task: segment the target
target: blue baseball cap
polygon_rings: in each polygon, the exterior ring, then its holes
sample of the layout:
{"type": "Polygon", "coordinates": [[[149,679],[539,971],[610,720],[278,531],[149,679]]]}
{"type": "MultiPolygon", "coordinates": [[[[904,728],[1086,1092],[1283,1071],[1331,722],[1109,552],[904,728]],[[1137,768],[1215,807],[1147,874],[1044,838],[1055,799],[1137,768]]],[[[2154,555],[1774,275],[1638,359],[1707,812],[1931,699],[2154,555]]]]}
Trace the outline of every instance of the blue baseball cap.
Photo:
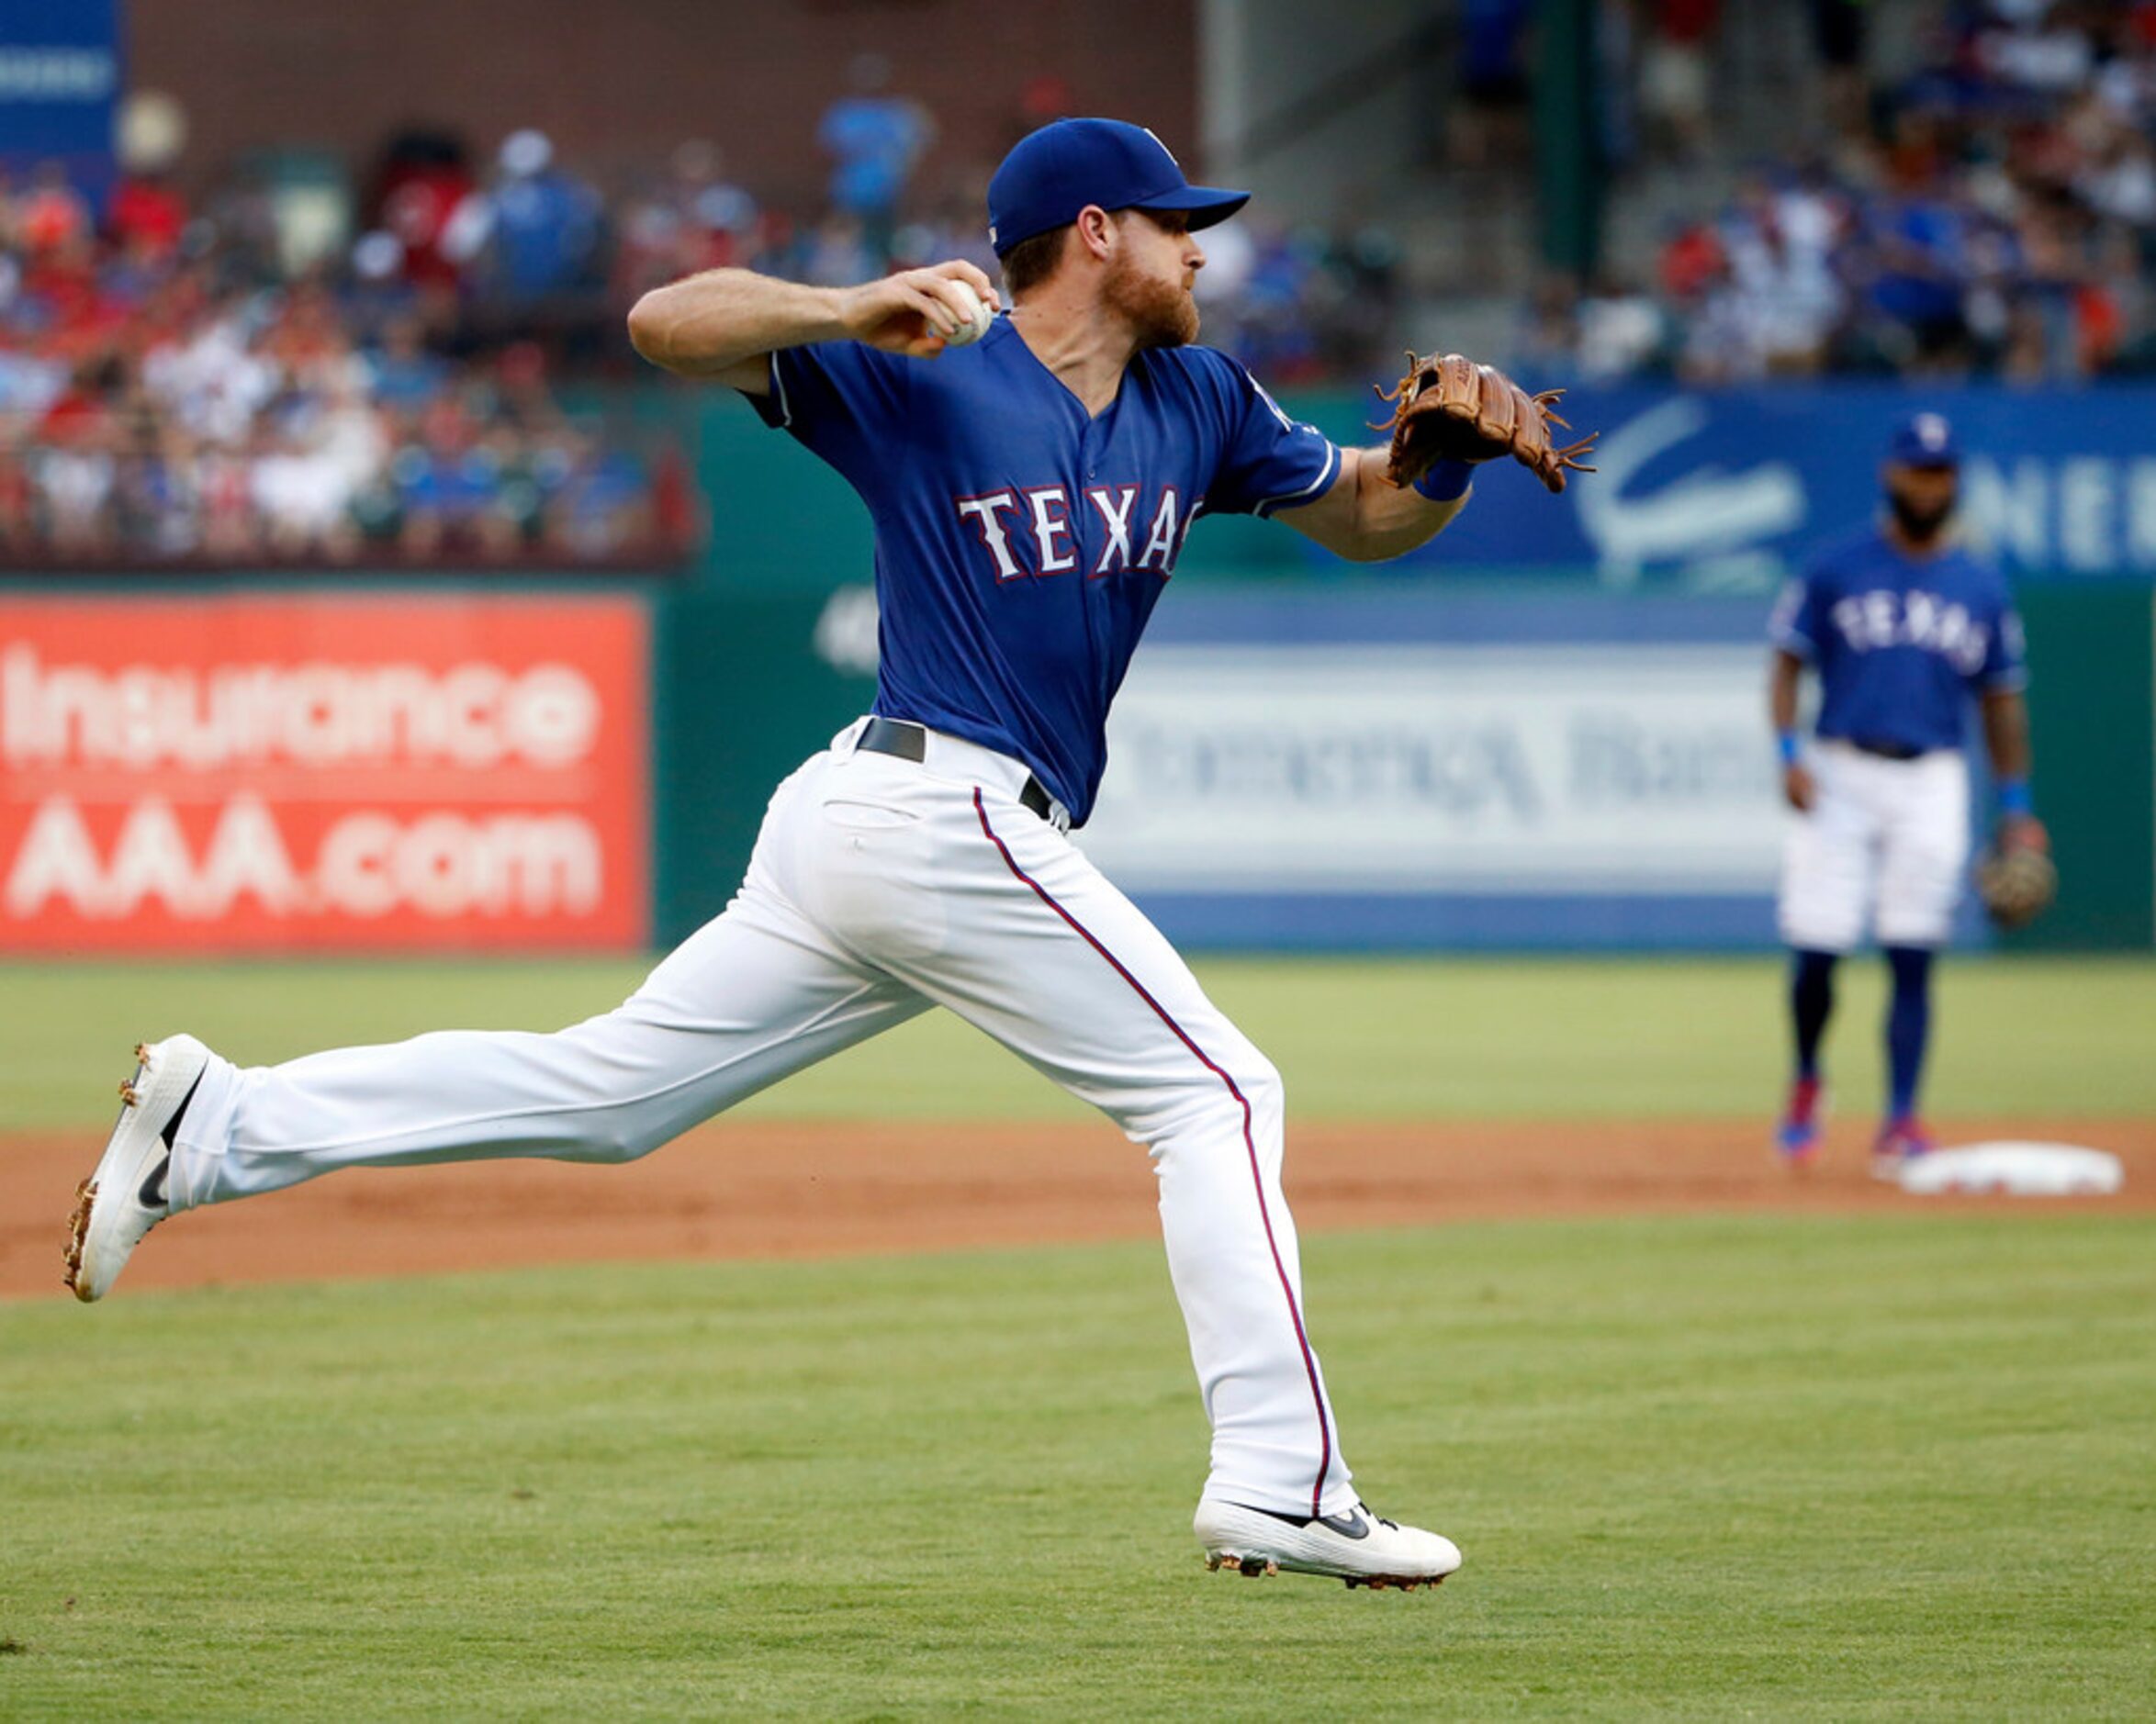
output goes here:
{"type": "Polygon", "coordinates": [[[1926,411],[1915,414],[1896,427],[1886,457],[1892,463],[1916,467],[1947,468],[1959,465],[1960,451],[1950,424],[1941,414],[1926,411]]]}
{"type": "Polygon", "coordinates": [[[1072,222],[1088,204],[1112,211],[1129,208],[1187,211],[1192,230],[1224,221],[1249,201],[1250,192],[1191,185],[1169,151],[1148,128],[1106,118],[1063,118],[1033,131],[1013,147],[991,180],[988,195],[991,244],[999,258],[1027,240],[1072,222]]]}

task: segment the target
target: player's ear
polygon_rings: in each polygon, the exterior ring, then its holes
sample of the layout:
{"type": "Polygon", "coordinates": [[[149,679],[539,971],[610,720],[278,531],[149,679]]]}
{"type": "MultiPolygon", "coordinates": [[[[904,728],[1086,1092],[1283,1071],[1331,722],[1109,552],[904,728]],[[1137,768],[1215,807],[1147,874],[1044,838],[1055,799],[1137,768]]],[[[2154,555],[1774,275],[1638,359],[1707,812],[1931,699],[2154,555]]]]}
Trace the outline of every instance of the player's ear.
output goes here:
{"type": "Polygon", "coordinates": [[[1074,224],[1080,241],[1092,255],[1104,260],[1112,252],[1119,236],[1116,217],[1099,206],[1088,205],[1078,213],[1074,224]]]}

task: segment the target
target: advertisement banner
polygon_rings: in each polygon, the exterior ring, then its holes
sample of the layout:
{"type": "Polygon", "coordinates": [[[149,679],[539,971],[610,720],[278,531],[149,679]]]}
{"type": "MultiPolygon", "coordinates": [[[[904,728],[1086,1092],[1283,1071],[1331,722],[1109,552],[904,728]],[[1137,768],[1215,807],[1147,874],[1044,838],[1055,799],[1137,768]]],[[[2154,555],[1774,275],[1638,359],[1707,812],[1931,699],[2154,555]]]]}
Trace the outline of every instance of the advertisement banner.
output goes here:
{"type": "Polygon", "coordinates": [[[1583,890],[1761,893],[1773,888],[1782,828],[1773,753],[1759,716],[1762,653],[1737,645],[1376,645],[1258,651],[1241,647],[1162,647],[1140,658],[1111,720],[1112,772],[1086,846],[1112,878],[1135,890],[1577,892],[1583,890]]]}
{"type": "Polygon", "coordinates": [[[297,595],[0,599],[0,949],[17,953],[621,949],[642,946],[648,932],[647,644],[644,610],[629,599],[297,595]]]}
{"type": "MultiPolygon", "coordinates": [[[[1110,761],[1098,809],[1079,837],[1089,856],[1179,943],[1213,947],[1297,949],[1765,948],[1777,943],[1774,901],[1787,823],[1765,705],[1764,603],[1747,599],[1604,594],[1464,594],[1351,589],[1172,592],[1117,700],[1109,725],[1110,761]]],[[[1983,938],[1972,909],[1956,928],[1962,941],[1983,938]]]]}
{"type": "Polygon", "coordinates": [[[101,200],[112,176],[116,109],[124,85],[118,0],[0,0],[0,163],[15,174],[28,176],[47,162],[65,166],[75,185],[101,200]]]}
{"type": "MultiPolygon", "coordinates": [[[[1848,383],[1687,392],[1663,385],[1574,388],[1564,408],[1575,426],[1600,430],[1595,473],[1552,499],[1525,471],[1501,463],[1478,474],[1476,502],[1439,540],[1389,567],[1396,573],[1520,568],[1590,575],[1607,587],[1765,592],[1835,541],[1861,531],[1880,511],[1879,465],[1895,426],[1919,409],[1947,414],[1964,449],[1963,527],[2017,579],[2156,579],[2156,390],[2139,384],[2066,389],[1848,383]]],[[[1365,403],[1323,397],[1292,402],[1333,436],[1367,442],[1365,403]]],[[[1201,557],[1208,543],[1201,525],[1189,556],[1201,557]]]]}

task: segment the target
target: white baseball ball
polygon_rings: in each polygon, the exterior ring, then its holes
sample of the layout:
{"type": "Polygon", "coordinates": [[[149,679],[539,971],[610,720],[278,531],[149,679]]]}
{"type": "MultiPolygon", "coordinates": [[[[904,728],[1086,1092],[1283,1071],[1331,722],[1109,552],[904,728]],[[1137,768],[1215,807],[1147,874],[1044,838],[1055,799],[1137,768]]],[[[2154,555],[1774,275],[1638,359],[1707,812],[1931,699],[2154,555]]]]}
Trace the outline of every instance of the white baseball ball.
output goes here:
{"type": "Polygon", "coordinates": [[[994,311],[963,279],[951,279],[949,285],[960,302],[968,310],[968,320],[946,339],[948,347],[967,346],[982,338],[993,324],[994,311]]]}

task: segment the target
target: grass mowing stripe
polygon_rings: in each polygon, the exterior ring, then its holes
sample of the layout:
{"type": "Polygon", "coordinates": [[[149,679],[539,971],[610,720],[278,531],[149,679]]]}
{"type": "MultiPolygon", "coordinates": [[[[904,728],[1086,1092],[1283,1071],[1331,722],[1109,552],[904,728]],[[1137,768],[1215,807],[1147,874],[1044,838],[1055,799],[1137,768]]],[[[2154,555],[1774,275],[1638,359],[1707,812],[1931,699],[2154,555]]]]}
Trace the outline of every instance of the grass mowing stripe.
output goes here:
{"type": "MultiPolygon", "coordinates": [[[[1765,1116],[1777,1105],[1785,1060],[1780,967],[1775,960],[1212,959],[1197,965],[1207,990],[1285,1071],[1290,1112],[1306,1118],[1765,1116]]],[[[267,1063],[326,1047],[389,1040],[440,1027],[554,1028],[611,1007],[636,985],[645,966],[621,961],[459,962],[129,966],[0,966],[0,1127],[102,1126],[118,1061],[138,1037],[185,1026],[245,1063],[267,1063]]],[[[2148,1060],[2146,1026],[2156,1020],[2156,959],[1950,961],[1943,968],[1927,1097],[1941,1118],[2120,1116],[2156,1114],[2156,1064],[2148,1060]]],[[[1019,1119],[1081,1116],[1084,1109],[969,1026],[938,1012],[824,1064],[747,1103],[747,1112],[782,1116],[1019,1119]]],[[[1881,965],[1862,958],[1846,967],[1828,1056],[1836,1102],[1843,1109],[1868,1114],[1880,1099],[1881,965]]]]}
{"type": "Polygon", "coordinates": [[[1202,1422],[1158,1251],[1133,1247],[811,1264],[612,1268],[127,1298],[88,1313],[56,1302],[0,1306],[0,1481],[7,1548],[0,1591],[0,1710],[10,1716],[1008,1716],[1047,1710],[1162,1718],[1230,1708],[1250,1716],[2133,1716],[2151,1691],[2150,1408],[2156,1405],[2156,1230],[2137,1218],[2008,1216],[1580,1222],[1323,1237],[1306,1242],[1312,1318],[1357,1472],[1380,1511],[1420,1517],[1460,1539],[1468,1567],[1435,1596],[1367,1596],[1319,1582],[1207,1577],[1185,1529],[1202,1469],[1202,1422]]]}

